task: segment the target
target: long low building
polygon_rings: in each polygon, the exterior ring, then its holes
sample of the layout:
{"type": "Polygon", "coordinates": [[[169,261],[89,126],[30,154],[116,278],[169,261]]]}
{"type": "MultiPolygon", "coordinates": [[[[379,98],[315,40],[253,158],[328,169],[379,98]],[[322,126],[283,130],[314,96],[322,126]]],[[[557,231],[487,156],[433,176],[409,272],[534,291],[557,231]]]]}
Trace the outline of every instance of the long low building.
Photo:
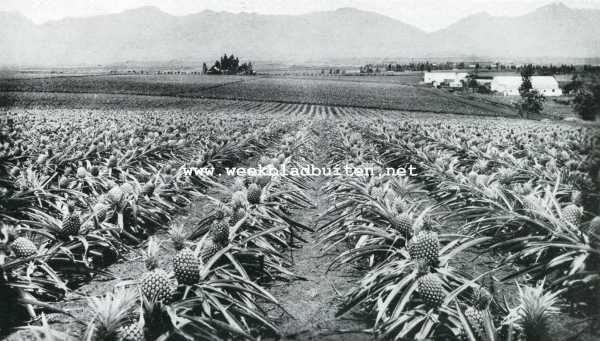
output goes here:
{"type": "Polygon", "coordinates": [[[465,82],[469,74],[465,72],[424,72],[424,84],[431,84],[436,87],[443,84],[446,84],[451,87],[461,87],[464,80],[465,82]]]}
{"type": "MultiPolygon", "coordinates": [[[[495,76],[491,83],[491,90],[507,96],[519,96],[519,88],[523,81],[521,76],[495,76]]],[[[532,76],[531,79],[532,87],[543,95],[548,97],[557,96],[561,96],[562,92],[556,79],[552,76],[532,76]]]]}

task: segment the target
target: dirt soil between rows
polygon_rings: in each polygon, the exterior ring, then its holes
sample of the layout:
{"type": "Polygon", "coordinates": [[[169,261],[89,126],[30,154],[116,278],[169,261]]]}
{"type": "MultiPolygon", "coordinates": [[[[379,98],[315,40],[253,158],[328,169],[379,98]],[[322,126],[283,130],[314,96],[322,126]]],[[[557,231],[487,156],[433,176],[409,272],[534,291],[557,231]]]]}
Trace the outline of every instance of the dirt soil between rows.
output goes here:
{"type": "MultiPolygon", "coordinates": [[[[335,316],[338,309],[338,304],[342,302],[344,295],[354,284],[359,278],[355,270],[349,267],[340,267],[328,271],[329,266],[339,252],[323,253],[314,233],[306,232],[302,236],[307,242],[292,251],[293,266],[291,271],[303,279],[296,279],[289,282],[282,281],[274,283],[269,289],[287,313],[281,312],[281,309],[272,308],[270,314],[279,325],[283,334],[282,340],[328,340],[332,341],[343,340],[367,340],[372,338],[361,330],[367,327],[364,320],[357,314],[350,313],[340,317],[335,316]]],[[[320,191],[325,180],[324,178],[317,178],[313,183],[313,188],[310,193],[316,208],[296,212],[297,217],[306,225],[316,229],[319,215],[327,209],[328,205],[327,196],[320,191]]]]}

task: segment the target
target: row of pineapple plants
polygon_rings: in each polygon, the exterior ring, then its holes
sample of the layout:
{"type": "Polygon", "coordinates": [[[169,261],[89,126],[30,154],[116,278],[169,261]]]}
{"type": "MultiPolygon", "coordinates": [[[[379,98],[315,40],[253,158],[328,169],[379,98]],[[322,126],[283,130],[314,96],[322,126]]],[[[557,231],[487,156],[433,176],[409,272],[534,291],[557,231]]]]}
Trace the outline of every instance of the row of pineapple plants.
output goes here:
{"type": "MultiPolygon", "coordinates": [[[[598,242],[596,227],[600,219],[593,214],[598,214],[598,189],[594,189],[595,176],[590,158],[592,133],[583,131],[584,135],[579,137],[569,145],[561,144],[564,148],[561,152],[563,161],[567,159],[566,155],[572,155],[560,171],[547,164],[542,175],[538,176],[531,170],[538,164],[528,165],[525,157],[520,160],[505,150],[506,156],[494,160],[498,170],[490,175],[475,173],[475,169],[480,166],[482,160],[475,161],[472,166],[459,155],[467,149],[456,150],[444,147],[445,139],[437,146],[433,142],[420,150],[408,148],[396,142],[391,149],[388,137],[379,141],[389,157],[387,162],[393,164],[402,159],[418,163],[423,171],[423,179],[443,205],[454,210],[452,217],[466,220],[464,227],[465,233],[493,237],[489,244],[499,251],[510,251],[511,255],[506,259],[506,263],[522,263],[529,264],[507,279],[526,273],[532,276],[533,281],[551,274],[556,275],[550,285],[559,288],[567,285],[578,291],[577,284],[597,286],[597,281],[594,277],[598,242]],[[503,159],[516,159],[512,165],[502,164],[503,159]],[[575,169],[566,165],[575,163],[575,169]],[[505,174],[509,168],[513,174],[505,174]]],[[[573,132],[582,133],[581,128],[571,129],[565,134],[573,139],[573,132]]],[[[548,127],[548,135],[556,139],[555,127],[548,127]]],[[[539,158],[532,153],[535,162],[539,158]]],[[[549,162],[557,161],[551,157],[549,162]]]]}
{"type": "MultiPolygon", "coordinates": [[[[476,324],[491,304],[491,296],[485,287],[480,285],[481,278],[474,278],[456,268],[452,262],[455,256],[483,240],[445,233],[433,207],[426,207],[427,200],[423,197],[427,192],[413,181],[382,175],[367,177],[332,178],[327,188],[332,200],[331,208],[323,214],[324,223],[320,227],[321,240],[326,251],[336,250],[340,244],[346,247],[331,265],[350,264],[365,272],[354,289],[350,291],[338,314],[343,315],[357,309],[371,318],[373,326],[369,331],[374,337],[384,339],[406,338],[429,339],[455,339],[465,334],[465,327],[461,321],[461,309],[465,308],[470,322],[479,333],[483,330],[476,324]]],[[[333,164],[353,163],[357,166],[380,168],[377,152],[367,147],[362,136],[348,125],[344,125],[337,132],[331,151],[333,164]],[[358,161],[354,154],[361,155],[358,161]]]]}
{"type": "MultiPolygon", "coordinates": [[[[156,255],[158,250],[156,244],[150,244],[147,256],[148,271],[139,282],[141,313],[133,323],[127,324],[127,319],[123,320],[117,334],[119,339],[130,340],[151,339],[158,335],[168,338],[219,340],[227,338],[240,339],[252,339],[255,334],[277,334],[277,329],[255,302],[258,298],[263,303],[278,304],[258,283],[265,272],[270,280],[276,272],[290,275],[282,252],[294,240],[286,241],[293,236],[293,229],[301,226],[289,216],[289,212],[281,212],[283,203],[287,209],[307,207],[308,203],[296,179],[260,176],[256,177],[236,177],[231,185],[222,184],[216,188],[219,199],[211,198],[212,213],[192,230],[176,226],[170,230],[170,236],[177,252],[172,261],[172,275],[157,267],[156,255]],[[156,304],[163,307],[163,323],[148,325],[147,319],[153,319],[156,304]],[[248,264],[248,254],[262,256],[254,259],[254,264],[248,264]],[[144,302],[154,302],[154,306],[144,302]],[[225,312],[223,306],[229,307],[225,312]]],[[[298,155],[294,150],[301,140],[301,136],[286,135],[282,140],[284,147],[273,153],[273,157],[262,156],[258,162],[263,166],[280,167],[294,162],[298,155]]],[[[99,315],[94,323],[98,328],[108,323],[99,315]]],[[[103,339],[103,335],[97,334],[89,339],[103,339]]]]}
{"type": "MultiPolygon", "coordinates": [[[[155,138],[133,144],[133,152],[127,151],[120,155],[120,151],[113,146],[113,152],[105,158],[100,152],[83,155],[88,167],[79,166],[75,175],[69,171],[78,163],[77,158],[65,163],[70,156],[46,151],[44,155],[53,155],[53,161],[31,162],[32,151],[29,155],[23,151],[23,146],[36,146],[35,137],[47,141],[40,132],[24,136],[15,134],[40,125],[26,126],[36,119],[25,120],[23,116],[16,115],[26,127],[9,130],[11,140],[2,141],[9,153],[3,154],[7,161],[5,170],[7,189],[3,194],[3,222],[10,226],[4,229],[5,249],[11,275],[27,271],[29,286],[24,292],[40,292],[43,286],[36,285],[36,280],[50,287],[57,298],[67,290],[62,276],[69,271],[76,274],[90,270],[94,256],[105,259],[109,250],[116,259],[129,245],[133,245],[171,219],[172,215],[188,203],[191,197],[200,195],[213,179],[195,177],[191,182],[183,177],[176,167],[188,157],[198,155],[192,162],[195,166],[210,166],[221,167],[228,163],[234,163],[263,148],[275,134],[286,130],[285,126],[272,127],[254,122],[240,124],[255,128],[254,134],[230,134],[228,129],[241,129],[231,124],[232,118],[216,128],[207,125],[208,121],[195,122],[196,130],[188,135],[188,141],[173,142],[169,140],[178,137],[177,126],[169,125],[160,134],[165,135],[160,139],[155,138]],[[23,181],[47,176],[47,180],[30,183],[23,181]],[[136,180],[148,177],[154,180],[141,184],[136,180]],[[80,185],[62,187],[70,181],[80,185]],[[191,136],[202,136],[203,144],[191,136]],[[87,212],[74,212],[73,206],[87,212]],[[214,139],[207,138],[211,130],[214,139]]],[[[144,119],[157,123],[156,127],[142,125],[148,132],[148,136],[155,137],[162,123],[157,116],[140,114],[122,118],[123,131],[103,134],[107,127],[99,127],[101,137],[117,135],[117,141],[123,142],[137,138],[126,130],[144,119]]],[[[39,118],[44,122],[55,117],[55,126],[64,127],[57,122],[71,117],[61,112],[39,118]]],[[[187,128],[192,121],[188,117],[182,116],[179,128],[187,128]]],[[[17,285],[23,277],[17,275],[8,281],[9,285],[17,285]]],[[[103,145],[102,138],[95,138],[90,149],[103,145]]],[[[78,136],[74,129],[63,133],[78,136]]],[[[86,127],[91,122],[81,120],[86,127]]],[[[91,114],[88,120],[97,120],[91,114]]]]}
{"type": "MultiPolygon", "coordinates": [[[[211,214],[191,230],[176,225],[169,232],[177,252],[172,261],[173,273],[169,274],[158,266],[158,244],[153,241],[149,243],[146,258],[148,271],[139,282],[141,314],[129,314],[116,325],[111,318],[115,312],[101,309],[106,315],[99,314],[87,330],[89,339],[101,339],[113,334],[122,339],[152,339],[161,334],[192,339],[250,338],[258,331],[276,333],[276,328],[253,302],[257,299],[276,304],[275,300],[254,281],[263,274],[270,278],[278,273],[290,274],[282,252],[296,228],[303,227],[289,216],[289,210],[295,207],[300,208],[310,205],[303,193],[302,185],[297,179],[264,177],[236,178],[231,186],[214,182],[216,196],[225,200],[208,197],[209,205],[214,207],[211,214]],[[162,324],[147,325],[143,320],[155,318],[157,309],[162,312],[162,324]],[[248,255],[259,255],[259,264],[248,264],[248,255]],[[225,312],[223,306],[231,307],[225,312]]],[[[296,148],[302,145],[302,133],[295,136],[287,134],[282,140],[284,147],[272,153],[275,157],[261,157],[259,164],[276,167],[296,162],[296,148]]],[[[97,302],[108,305],[106,301],[120,300],[112,294],[97,302]]],[[[119,291],[120,296],[127,295],[119,291]]]]}
{"type": "MultiPolygon", "coordinates": [[[[500,137],[491,137],[486,150],[495,150],[496,155],[484,157],[477,153],[478,148],[462,135],[465,130],[481,138],[481,131],[489,129],[459,122],[425,122],[410,120],[398,122],[391,120],[371,127],[363,122],[357,125],[363,127],[367,140],[376,144],[384,160],[381,166],[397,166],[409,162],[417,165],[421,173],[419,179],[441,206],[452,211],[446,218],[466,221],[461,231],[468,235],[488,238],[480,245],[482,253],[493,252],[505,255],[494,270],[515,269],[502,279],[509,282],[516,278],[533,283],[546,278],[550,293],[545,293],[540,289],[527,289],[527,293],[536,293],[540,308],[550,307],[543,302],[556,303],[556,293],[560,292],[562,297],[584,302],[578,308],[594,315],[594,299],[598,296],[597,257],[597,232],[593,229],[599,218],[583,222],[584,218],[591,219],[592,212],[584,213],[583,205],[594,211],[598,192],[589,191],[595,177],[593,162],[588,156],[590,152],[590,131],[578,136],[582,128],[555,127],[551,126],[520,128],[513,124],[500,123],[492,129],[498,129],[500,137]],[[515,134],[515,130],[521,130],[517,136],[532,135],[543,143],[544,132],[556,139],[559,132],[563,132],[571,144],[560,143],[563,164],[560,172],[555,165],[556,160],[551,154],[544,169],[540,169],[537,158],[545,156],[543,152],[519,155],[517,148],[503,137],[515,134]],[[533,163],[528,163],[528,157],[533,157],[533,163]],[[567,156],[573,154],[572,160],[567,160],[567,156]],[[476,154],[472,159],[469,154],[476,154]]],[[[539,336],[548,331],[548,325],[538,325],[539,336]]],[[[528,149],[537,147],[529,144],[528,149]]]]}

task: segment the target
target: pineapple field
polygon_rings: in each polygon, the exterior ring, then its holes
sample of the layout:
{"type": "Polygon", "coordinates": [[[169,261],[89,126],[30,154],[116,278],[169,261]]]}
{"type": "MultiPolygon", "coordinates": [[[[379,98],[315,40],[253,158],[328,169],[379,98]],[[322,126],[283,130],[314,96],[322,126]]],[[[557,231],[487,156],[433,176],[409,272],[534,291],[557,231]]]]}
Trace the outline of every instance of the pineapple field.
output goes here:
{"type": "MultiPolygon", "coordinates": [[[[484,109],[462,102],[454,114],[442,113],[452,100],[429,101],[411,87],[406,108],[375,109],[359,105],[352,83],[323,101],[286,100],[296,88],[263,79],[206,85],[206,98],[226,86],[234,91],[224,99],[157,97],[80,94],[23,94],[7,109],[2,110],[0,138],[0,264],[3,273],[0,282],[0,337],[7,340],[444,340],[492,341],[598,340],[600,336],[600,137],[595,124],[532,121],[488,115],[470,116],[484,109]],[[375,174],[330,176],[288,175],[230,175],[226,170],[236,167],[302,168],[308,165],[325,168],[348,167],[373,169],[375,174]],[[251,86],[268,87],[275,97],[252,100],[251,86]],[[413,165],[417,176],[396,176],[384,171],[413,165]],[[201,168],[215,170],[211,175],[187,171],[201,168]]],[[[302,93],[322,93],[295,80],[302,93]]],[[[36,91],[30,83],[20,83],[24,91],[36,91]]]]}

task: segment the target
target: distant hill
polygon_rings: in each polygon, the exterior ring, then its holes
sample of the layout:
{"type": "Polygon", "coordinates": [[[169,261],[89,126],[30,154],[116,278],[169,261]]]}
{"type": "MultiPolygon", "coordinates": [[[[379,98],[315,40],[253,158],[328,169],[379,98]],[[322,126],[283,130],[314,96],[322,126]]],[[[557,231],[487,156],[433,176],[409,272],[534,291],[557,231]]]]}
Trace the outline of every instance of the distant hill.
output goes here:
{"type": "Polygon", "coordinates": [[[600,11],[572,9],[560,4],[543,7],[529,14],[515,18],[497,17],[481,14],[466,18],[445,29],[430,34],[397,20],[375,13],[348,8],[302,15],[263,15],[252,13],[233,13],[206,11],[184,16],[173,16],[153,7],[143,7],[114,14],[82,18],[69,18],[37,25],[20,14],[0,12],[0,63],[28,65],[87,65],[115,63],[129,61],[205,60],[219,56],[225,52],[232,52],[244,59],[302,62],[308,60],[321,60],[360,58],[392,58],[461,56],[536,57],[600,57],[600,11]]]}
{"type": "Polygon", "coordinates": [[[477,14],[466,18],[444,29],[431,34],[431,43],[435,46],[437,55],[473,54],[483,56],[522,57],[571,57],[588,58],[600,56],[600,10],[578,9],[572,9],[559,3],[542,7],[531,13],[517,17],[494,17],[484,13],[477,14]]]}

